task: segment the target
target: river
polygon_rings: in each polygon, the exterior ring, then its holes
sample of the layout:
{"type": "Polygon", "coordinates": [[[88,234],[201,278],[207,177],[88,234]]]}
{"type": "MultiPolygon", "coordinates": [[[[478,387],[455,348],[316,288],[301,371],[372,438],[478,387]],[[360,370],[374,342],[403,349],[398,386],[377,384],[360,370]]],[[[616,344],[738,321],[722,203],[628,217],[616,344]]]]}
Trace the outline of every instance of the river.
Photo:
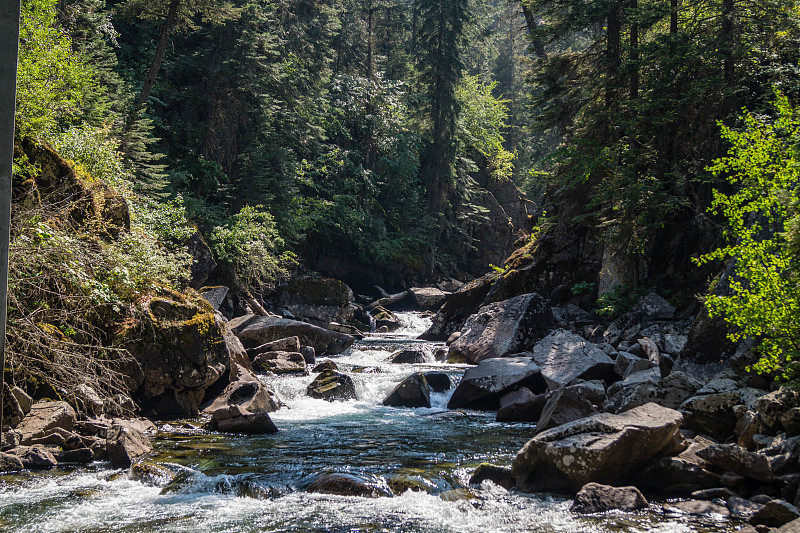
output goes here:
{"type": "Polygon", "coordinates": [[[383,407],[380,401],[405,377],[416,370],[443,370],[457,380],[464,367],[442,364],[410,365],[385,363],[388,355],[401,347],[421,344],[413,339],[427,327],[428,321],[417,313],[400,313],[403,328],[396,333],[370,336],[334,361],[355,380],[359,400],[333,403],[305,397],[305,388],[314,376],[265,378],[288,406],[271,415],[281,432],[267,436],[220,435],[201,430],[197,420],[165,423],[154,440],[156,455],[149,460],[179,472],[176,482],[154,479],[144,482],[101,462],[84,467],[0,477],[0,531],[25,533],[76,532],[421,532],[656,532],[660,533],[734,531],[729,523],[664,513],[657,505],[645,512],[586,518],[569,513],[571,501],[557,497],[509,492],[489,482],[469,487],[468,478],[481,461],[508,466],[518,450],[532,436],[533,424],[495,423],[493,414],[445,409],[450,392],[432,395],[432,407],[415,409],[383,407]],[[380,483],[404,478],[429,487],[429,492],[406,492],[396,497],[368,498],[307,493],[302,490],[313,475],[327,471],[347,472],[371,478],[380,483]]]}

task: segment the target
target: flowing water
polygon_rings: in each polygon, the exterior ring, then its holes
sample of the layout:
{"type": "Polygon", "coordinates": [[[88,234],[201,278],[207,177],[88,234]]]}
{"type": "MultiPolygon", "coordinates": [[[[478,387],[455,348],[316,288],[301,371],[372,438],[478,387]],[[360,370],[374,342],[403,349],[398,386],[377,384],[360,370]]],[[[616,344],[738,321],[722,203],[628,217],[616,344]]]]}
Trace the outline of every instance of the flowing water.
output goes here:
{"type": "Polygon", "coordinates": [[[481,461],[508,466],[518,450],[532,436],[533,424],[496,424],[493,413],[446,410],[449,393],[432,394],[432,408],[405,409],[381,406],[382,399],[408,374],[422,370],[445,370],[456,382],[464,368],[447,364],[403,365],[385,363],[391,351],[421,343],[412,339],[427,327],[426,319],[415,313],[403,313],[404,328],[392,335],[373,335],[334,361],[355,380],[359,400],[333,403],[305,397],[305,388],[314,376],[267,379],[288,407],[271,415],[281,432],[267,436],[237,436],[214,434],[199,429],[199,420],[164,425],[155,441],[157,455],[150,460],[179,473],[175,481],[148,479],[146,483],[101,462],[77,469],[59,469],[50,472],[0,477],[0,531],[27,532],[420,532],[688,532],[733,531],[731,524],[662,513],[658,508],[634,514],[614,514],[586,519],[569,513],[570,500],[543,495],[528,495],[505,490],[489,482],[470,487],[467,479],[481,461]],[[428,487],[428,492],[407,491],[395,497],[369,498],[306,493],[303,488],[315,474],[332,471],[351,473],[385,484],[400,479],[428,487]]]}

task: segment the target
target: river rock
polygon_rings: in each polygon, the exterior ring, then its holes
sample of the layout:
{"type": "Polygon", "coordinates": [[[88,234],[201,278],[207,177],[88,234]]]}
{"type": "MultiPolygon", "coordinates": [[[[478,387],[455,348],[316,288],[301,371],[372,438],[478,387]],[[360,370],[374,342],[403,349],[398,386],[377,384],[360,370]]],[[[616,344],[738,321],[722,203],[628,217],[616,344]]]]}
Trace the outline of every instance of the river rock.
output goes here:
{"type": "Polygon", "coordinates": [[[307,395],[313,398],[322,399],[329,401],[345,401],[351,399],[356,399],[355,385],[352,379],[345,374],[332,370],[325,370],[318,375],[307,387],[307,395]]]}
{"type": "Polygon", "coordinates": [[[448,296],[445,302],[434,317],[428,330],[421,335],[420,339],[436,341],[445,341],[455,332],[460,331],[469,317],[478,311],[489,291],[494,281],[492,274],[487,274],[482,277],[471,281],[463,286],[456,292],[448,296]]]}
{"type": "Polygon", "coordinates": [[[427,310],[436,310],[443,305],[448,294],[438,288],[430,287],[423,288],[414,288],[408,289],[419,308],[424,311],[427,310]]]}
{"type": "Polygon", "coordinates": [[[382,306],[378,306],[370,312],[375,321],[375,328],[385,328],[387,333],[399,329],[402,325],[398,317],[394,313],[382,306]]]}
{"type": "Polygon", "coordinates": [[[431,408],[430,395],[430,389],[427,381],[425,377],[422,373],[416,373],[407,377],[399,384],[395,388],[382,402],[385,406],[416,408],[421,407],[431,408]]]}
{"type": "Polygon", "coordinates": [[[353,316],[357,306],[352,305],[353,293],[349,286],[338,279],[320,276],[316,274],[294,276],[284,285],[278,287],[278,306],[288,311],[292,316],[324,328],[328,323],[348,323],[353,316]]]}
{"type": "Polygon", "coordinates": [[[540,394],[535,394],[525,387],[520,387],[505,394],[500,398],[499,403],[496,420],[504,422],[534,422],[538,421],[547,402],[548,395],[544,393],[540,394]]]}
{"type": "Polygon", "coordinates": [[[764,505],[742,498],[736,495],[730,495],[725,498],[727,507],[731,513],[732,516],[739,519],[747,520],[749,519],[758,512],[763,509],[764,505]]]}
{"type": "Polygon", "coordinates": [[[772,481],[773,475],[769,461],[765,455],[747,451],[735,444],[713,444],[697,452],[698,456],[711,464],[723,469],[732,471],[749,478],[765,482],[772,481]]]}
{"type": "Polygon", "coordinates": [[[274,352],[278,351],[285,352],[300,352],[301,346],[299,337],[295,336],[280,339],[262,344],[256,347],[252,348],[246,350],[248,355],[252,360],[260,354],[267,352],[274,352]]]}
{"type": "Polygon", "coordinates": [[[470,409],[487,410],[496,410],[499,406],[499,400],[502,395],[516,387],[524,386],[534,392],[544,392],[545,384],[541,376],[539,367],[528,357],[485,358],[478,366],[467,369],[448,403],[448,408],[453,409],[465,407],[470,409]]]}
{"type": "Polygon", "coordinates": [[[749,519],[749,523],[753,525],[761,525],[769,527],[781,527],[800,518],[800,511],[793,505],[783,500],[777,499],[768,501],[764,504],[763,508],[758,511],[749,519]]]}
{"type": "Polygon", "coordinates": [[[383,480],[375,476],[367,477],[358,476],[353,474],[335,472],[322,474],[315,478],[306,489],[306,492],[366,497],[374,498],[393,495],[391,490],[383,480]]]}
{"type": "Polygon", "coordinates": [[[43,445],[38,445],[26,446],[22,445],[7,452],[18,457],[25,469],[35,470],[48,469],[57,466],[57,461],[50,449],[43,445]]]}
{"type": "Polygon", "coordinates": [[[537,434],[548,429],[576,420],[584,418],[592,414],[597,412],[596,407],[581,393],[583,389],[576,387],[567,387],[550,392],[548,399],[542,411],[541,416],[537,424],[536,431],[537,434]]]}
{"type": "Polygon", "coordinates": [[[230,433],[263,434],[270,434],[278,432],[277,428],[267,412],[251,412],[238,405],[232,405],[217,409],[212,412],[211,425],[215,430],[230,433]]]}
{"type": "Polygon", "coordinates": [[[616,487],[594,483],[588,483],[582,487],[576,496],[570,510],[577,513],[586,514],[598,513],[613,510],[618,510],[630,512],[648,507],[649,503],[642,493],[634,486],[616,487]]]}
{"type": "Polygon", "coordinates": [[[541,374],[548,386],[552,390],[565,386],[577,379],[591,380],[596,379],[611,381],[614,363],[607,354],[580,336],[565,330],[555,330],[536,343],[531,352],[531,357],[541,369],[541,374]]]}
{"type": "Polygon", "coordinates": [[[137,459],[152,452],[153,447],[147,435],[132,425],[120,420],[115,420],[107,434],[107,443],[106,447],[112,466],[116,468],[127,468],[137,459]]]}
{"type": "Polygon", "coordinates": [[[323,372],[326,370],[334,370],[334,371],[338,370],[338,367],[334,361],[327,359],[316,365],[311,371],[317,373],[323,372]]]}
{"type": "Polygon", "coordinates": [[[17,456],[13,454],[2,452],[0,452],[0,472],[5,473],[16,472],[20,471],[24,469],[21,459],[17,456]]]}
{"type": "Polygon", "coordinates": [[[738,420],[733,407],[741,403],[741,397],[737,384],[732,389],[727,391],[704,394],[702,389],[694,396],[682,403],[679,409],[685,416],[684,424],[688,428],[698,433],[706,434],[719,441],[727,440],[734,432],[738,420]]]}
{"type": "Polygon", "coordinates": [[[689,443],[688,447],[676,456],[664,457],[648,464],[633,480],[637,486],[668,495],[681,496],[698,491],[720,487],[720,475],[709,471],[710,465],[697,455],[698,451],[716,443],[708,438],[697,436],[689,443]]]}
{"type": "Polygon", "coordinates": [[[432,362],[433,358],[423,350],[417,349],[403,349],[393,353],[388,359],[388,362],[396,364],[416,364],[432,362]]]}
{"type": "Polygon", "coordinates": [[[300,352],[304,359],[307,365],[314,365],[316,362],[316,352],[314,348],[310,346],[304,346],[300,348],[300,352]]]}
{"type": "Polygon", "coordinates": [[[551,308],[543,298],[536,293],[522,295],[482,307],[477,313],[469,318],[461,331],[460,337],[450,345],[448,359],[476,364],[485,359],[496,358],[519,352],[544,335],[552,324],[553,320],[551,308]]]}
{"type": "Polygon", "coordinates": [[[452,388],[452,383],[449,375],[443,372],[433,371],[425,372],[424,375],[429,385],[431,391],[438,393],[447,391],[452,388]]]}
{"type": "Polygon", "coordinates": [[[266,372],[270,372],[276,374],[307,374],[306,361],[302,354],[298,352],[291,352],[276,351],[260,353],[253,360],[253,366],[257,371],[266,372]]]}
{"type": "Polygon", "coordinates": [[[316,353],[332,355],[340,354],[350,347],[355,340],[353,336],[324,329],[304,322],[272,316],[259,316],[250,314],[232,320],[227,324],[239,338],[245,347],[255,347],[273,341],[290,337],[297,336],[301,344],[314,347],[316,353]]]}
{"type": "Polygon", "coordinates": [[[576,493],[582,486],[591,481],[616,485],[624,483],[630,476],[663,450],[671,447],[683,417],[679,412],[650,403],[620,414],[601,413],[548,430],[536,436],[524,445],[513,461],[512,470],[518,489],[528,492],[543,492],[576,493]]]}
{"type": "Polygon", "coordinates": [[[38,402],[32,406],[30,411],[17,428],[21,435],[21,444],[29,444],[34,439],[41,438],[52,432],[53,429],[58,428],[69,432],[73,430],[76,420],[76,415],[74,410],[68,403],[61,401],[54,402],[38,402]]]}
{"type": "MultiPolygon", "coordinates": [[[[251,414],[274,412],[281,408],[283,404],[277,396],[252,374],[243,370],[236,381],[229,384],[223,391],[209,406],[204,409],[204,413],[211,414],[221,409],[227,410],[230,406],[238,406],[244,411],[251,414]]],[[[214,429],[221,430],[218,426],[214,429]]]]}
{"type": "Polygon", "coordinates": [[[479,484],[487,480],[491,481],[497,485],[509,490],[514,486],[514,479],[510,468],[501,467],[487,463],[481,463],[477,468],[469,480],[469,484],[479,484]]]}
{"type": "Polygon", "coordinates": [[[60,450],[55,452],[54,456],[58,464],[86,464],[91,462],[96,459],[95,452],[90,448],[85,447],[68,450],[60,450]]]}
{"type": "Polygon", "coordinates": [[[700,500],[687,500],[685,501],[674,502],[664,506],[665,510],[687,514],[702,516],[714,515],[726,519],[730,517],[730,511],[725,507],[719,504],[713,502],[700,500]]]}

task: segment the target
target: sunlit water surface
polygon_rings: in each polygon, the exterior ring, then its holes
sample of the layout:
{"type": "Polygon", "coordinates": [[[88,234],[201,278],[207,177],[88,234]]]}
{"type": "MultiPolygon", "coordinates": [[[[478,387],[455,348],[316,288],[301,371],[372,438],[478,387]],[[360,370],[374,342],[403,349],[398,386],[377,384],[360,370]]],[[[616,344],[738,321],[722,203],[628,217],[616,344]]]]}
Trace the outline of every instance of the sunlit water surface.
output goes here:
{"type": "Polygon", "coordinates": [[[181,472],[178,482],[148,484],[131,479],[127,471],[111,470],[106,463],[94,463],[91,467],[0,477],[0,531],[35,532],[459,532],[705,532],[734,530],[729,523],[666,515],[657,508],[636,514],[611,514],[600,517],[578,517],[568,511],[571,501],[546,495],[527,495],[505,490],[489,482],[469,487],[468,478],[481,461],[507,466],[521,446],[532,436],[532,424],[497,424],[492,413],[446,411],[449,393],[432,394],[432,408],[406,409],[383,407],[381,401],[404,377],[415,371],[443,370],[457,380],[464,368],[447,364],[402,365],[385,363],[390,353],[402,347],[417,346],[432,350],[433,345],[412,340],[428,326],[428,320],[417,313],[402,313],[404,327],[396,333],[370,336],[334,361],[355,380],[359,400],[331,403],[306,397],[304,391],[314,376],[265,378],[289,407],[271,415],[281,432],[268,436],[231,436],[200,431],[201,420],[167,424],[155,440],[157,454],[151,460],[181,472]],[[395,497],[369,498],[305,493],[303,489],[315,474],[329,471],[350,472],[385,483],[404,475],[429,485],[431,493],[408,491],[395,497]]]}

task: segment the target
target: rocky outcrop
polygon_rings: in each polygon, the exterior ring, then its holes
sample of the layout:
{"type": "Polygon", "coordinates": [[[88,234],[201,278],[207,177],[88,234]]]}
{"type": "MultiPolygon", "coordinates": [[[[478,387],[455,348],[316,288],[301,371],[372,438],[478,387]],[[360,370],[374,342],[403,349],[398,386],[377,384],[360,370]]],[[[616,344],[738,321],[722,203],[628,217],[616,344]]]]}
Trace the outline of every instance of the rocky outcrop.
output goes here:
{"type": "Polygon", "coordinates": [[[419,407],[431,407],[430,396],[430,388],[424,374],[420,373],[415,373],[405,379],[399,384],[395,388],[382,402],[385,406],[418,408],[419,407]]]}
{"type": "Polygon", "coordinates": [[[500,397],[515,388],[525,387],[535,392],[543,392],[545,388],[545,383],[541,375],[539,367],[529,357],[510,357],[485,359],[477,366],[466,371],[459,384],[448,402],[448,408],[452,409],[464,407],[481,410],[498,410],[500,397]]]}
{"type": "Polygon", "coordinates": [[[577,379],[591,380],[596,379],[611,381],[614,363],[607,354],[580,336],[564,330],[555,330],[535,344],[530,354],[531,358],[540,367],[542,376],[551,390],[565,386],[577,379]]]}
{"type": "Polygon", "coordinates": [[[250,314],[229,321],[228,326],[239,338],[246,348],[252,348],[270,342],[295,336],[299,338],[301,345],[313,347],[317,355],[335,355],[343,352],[352,345],[355,340],[353,336],[328,330],[303,322],[272,316],[259,316],[250,314]]]}
{"type": "Polygon", "coordinates": [[[570,510],[577,513],[586,514],[599,513],[614,510],[618,510],[631,512],[648,507],[649,503],[642,493],[635,486],[617,487],[595,483],[588,483],[582,487],[576,496],[570,510]]]}
{"type": "Polygon", "coordinates": [[[585,483],[594,482],[615,485],[624,484],[630,476],[658,454],[672,445],[683,418],[679,412],[650,403],[618,415],[602,413],[568,423],[535,436],[520,451],[512,463],[512,470],[518,489],[529,492],[541,492],[576,493],[585,483]]]}
{"type": "Polygon", "coordinates": [[[446,297],[446,301],[434,317],[428,330],[421,335],[420,339],[436,341],[445,341],[454,333],[461,330],[468,318],[480,308],[489,291],[494,280],[493,275],[487,274],[462,286],[458,291],[446,297]]]}
{"type": "Polygon", "coordinates": [[[356,399],[355,385],[352,378],[340,372],[333,370],[324,370],[307,386],[307,395],[313,398],[322,399],[328,401],[343,401],[351,399],[356,399]]]}
{"type": "Polygon", "coordinates": [[[539,294],[531,293],[518,296],[510,299],[485,306],[467,320],[458,339],[450,345],[448,359],[476,364],[485,359],[501,357],[522,351],[531,344],[545,335],[553,322],[552,312],[546,301],[539,294]]]}
{"type": "Polygon", "coordinates": [[[155,297],[144,303],[139,323],[120,333],[120,339],[138,363],[138,367],[129,369],[128,374],[134,396],[144,412],[154,417],[165,418],[193,416],[197,414],[207,389],[228,373],[231,359],[223,320],[216,316],[209,304],[196,293],[185,298],[175,293],[172,298],[155,297]]]}
{"type": "Polygon", "coordinates": [[[356,308],[352,303],[353,299],[353,292],[343,281],[314,274],[292,277],[288,282],[277,289],[278,296],[277,307],[287,311],[291,316],[324,328],[332,322],[339,323],[346,323],[352,318],[356,308]]]}

